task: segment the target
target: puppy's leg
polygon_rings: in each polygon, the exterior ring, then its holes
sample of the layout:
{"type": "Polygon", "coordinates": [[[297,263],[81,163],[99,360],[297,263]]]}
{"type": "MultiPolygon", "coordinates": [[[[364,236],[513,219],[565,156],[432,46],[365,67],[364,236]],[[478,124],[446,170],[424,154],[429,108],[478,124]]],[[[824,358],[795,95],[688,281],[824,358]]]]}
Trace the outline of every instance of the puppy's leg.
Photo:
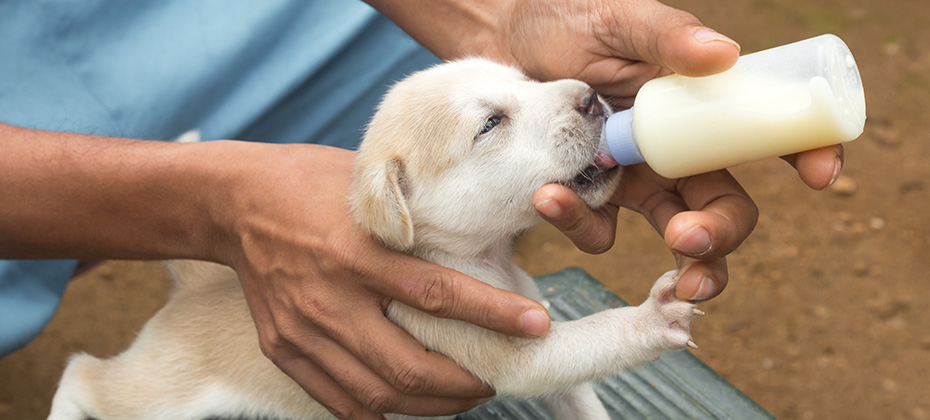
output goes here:
{"type": "Polygon", "coordinates": [[[695,313],[693,304],[674,300],[675,271],[661,277],[653,288],[650,298],[641,306],[611,309],[581,319],[568,322],[553,322],[548,335],[535,339],[514,338],[491,332],[469,324],[431,317],[397,303],[392,303],[391,317],[429,347],[444,353],[496,389],[498,394],[522,397],[554,394],[588,381],[605,376],[656,359],[663,351],[687,348],[690,338],[689,326],[695,313]]]}
{"type": "Polygon", "coordinates": [[[51,420],[117,419],[152,420],[198,420],[208,418],[260,418],[331,419],[330,415],[261,353],[255,328],[234,272],[227,268],[200,262],[179,262],[170,266],[176,277],[178,287],[167,304],[147,323],[129,349],[114,358],[102,360],[86,355],[77,355],[69,362],[53,402],[51,420]]]}
{"type": "Polygon", "coordinates": [[[566,392],[546,396],[542,397],[542,401],[556,419],[563,420],[609,420],[609,416],[605,408],[599,399],[590,383],[583,383],[566,392]]]}
{"type": "MultiPolygon", "coordinates": [[[[84,354],[75,355],[69,362],[53,400],[49,420],[122,419],[135,419],[140,420],[168,418],[181,419],[194,419],[203,412],[197,412],[199,396],[205,393],[204,385],[183,378],[190,375],[183,368],[167,363],[149,363],[157,360],[148,356],[154,353],[144,346],[137,346],[113,359],[103,360],[84,354]],[[172,386],[172,381],[180,379],[184,382],[183,386],[172,386]]],[[[220,398],[220,394],[214,394],[213,398],[220,398]]]]}
{"type": "Polygon", "coordinates": [[[47,420],[84,420],[94,416],[87,411],[87,385],[89,381],[85,377],[86,371],[94,368],[88,365],[98,360],[85,354],[77,354],[72,357],[62,378],[53,399],[50,414],[47,420]]]}
{"type": "Polygon", "coordinates": [[[678,271],[674,270],[666,273],[656,281],[651,290],[649,299],[638,307],[651,324],[651,331],[646,334],[651,334],[656,341],[656,345],[663,349],[659,353],[669,350],[679,350],[689,347],[697,348],[696,344],[691,340],[690,329],[691,321],[696,314],[704,314],[691,303],[678,300],[675,295],[675,288],[678,277],[678,271]]]}
{"type": "Polygon", "coordinates": [[[652,288],[649,298],[641,306],[618,308],[605,311],[574,321],[553,324],[548,335],[540,339],[517,341],[522,344],[517,350],[518,360],[511,360],[512,365],[520,371],[512,370],[506,375],[497,375],[501,385],[492,383],[499,392],[533,393],[564,388],[604,376],[657,359],[662,352],[687,348],[690,341],[690,323],[695,314],[694,305],[674,299],[674,289],[677,279],[677,271],[672,271],[662,276],[652,288]]]}

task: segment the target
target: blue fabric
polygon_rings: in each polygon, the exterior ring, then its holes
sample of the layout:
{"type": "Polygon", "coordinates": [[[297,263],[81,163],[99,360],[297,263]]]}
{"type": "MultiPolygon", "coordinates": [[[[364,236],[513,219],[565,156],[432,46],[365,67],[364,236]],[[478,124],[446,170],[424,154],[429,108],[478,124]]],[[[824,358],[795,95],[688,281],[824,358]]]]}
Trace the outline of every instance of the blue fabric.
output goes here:
{"type": "MultiPolygon", "coordinates": [[[[0,122],[31,128],[148,139],[170,139],[190,129],[200,129],[204,139],[224,138],[285,143],[308,142],[351,148],[357,145],[374,108],[388,86],[405,75],[438,62],[437,58],[413,41],[397,27],[362,2],[339,0],[268,0],[264,1],[188,0],[121,1],[115,0],[0,0],[0,122]]],[[[40,331],[54,312],[75,265],[75,261],[0,261],[0,357],[22,347],[40,331]]]]}
{"type": "Polygon", "coordinates": [[[0,357],[9,354],[23,346],[35,337],[51,318],[57,308],[72,273],[76,265],[74,261],[57,260],[53,261],[0,261],[0,357]]]}

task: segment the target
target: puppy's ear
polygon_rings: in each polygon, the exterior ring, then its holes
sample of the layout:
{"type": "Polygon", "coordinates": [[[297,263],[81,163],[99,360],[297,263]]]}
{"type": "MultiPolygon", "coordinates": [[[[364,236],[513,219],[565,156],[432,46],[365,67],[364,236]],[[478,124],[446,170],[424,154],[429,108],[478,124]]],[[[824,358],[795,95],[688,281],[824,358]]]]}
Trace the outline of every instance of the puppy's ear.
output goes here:
{"type": "Polygon", "coordinates": [[[410,192],[409,182],[403,162],[397,158],[392,158],[383,165],[371,165],[365,168],[360,162],[356,171],[352,194],[353,207],[360,224],[371,234],[394,249],[405,250],[414,245],[414,235],[411,217],[407,202],[410,192]]]}

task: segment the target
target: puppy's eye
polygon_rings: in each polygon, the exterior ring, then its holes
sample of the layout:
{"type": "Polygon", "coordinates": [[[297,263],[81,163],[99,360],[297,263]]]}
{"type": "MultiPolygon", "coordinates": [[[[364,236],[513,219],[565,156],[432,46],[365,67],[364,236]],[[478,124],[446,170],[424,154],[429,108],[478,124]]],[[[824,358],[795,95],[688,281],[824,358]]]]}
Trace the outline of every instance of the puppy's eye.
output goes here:
{"type": "Polygon", "coordinates": [[[479,136],[485,134],[491,131],[491,130],[502,122],[502,117],[495,115],[490,117],[485,121],[484,125],[480,131],[479,136]]]}

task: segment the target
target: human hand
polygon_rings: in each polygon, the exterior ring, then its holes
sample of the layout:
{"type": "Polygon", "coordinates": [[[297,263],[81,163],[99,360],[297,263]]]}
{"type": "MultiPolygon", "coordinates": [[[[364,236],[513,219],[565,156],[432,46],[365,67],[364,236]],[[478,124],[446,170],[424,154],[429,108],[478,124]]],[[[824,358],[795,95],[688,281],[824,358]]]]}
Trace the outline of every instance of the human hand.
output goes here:
{"type": "Polygon", "coordinates": [[[539,0],[514,2],[499,24],[500,31],[510,35],[483,49],[483,54],[517,65],[531,76],[540,80],[577,79],[587,82],[600,94],[609,97],[615,106],[629,107],[640,87],[653,78],[673,72],[690,76],[702,76],[718,73],[731,67],[738,59],[739,45],[725,36],[702,25],[698,19],[689,13],[669,7],[652,0],[571,0],[555,2],[539,0]]]}
{"type": "MultiPolygon", "coordinates": [[[[626,207],[641,213],[665,239],[666,243],[676,256],[682,275],[678,283],[676,293],[680,300],[703,301],[719,295],[727,285],[728,277],[725,256],[737,248],[751,232],[758,217],[758,211],[750,198],[733,177],[725,170],[674,180],[661,177],[645,164],[627,167],[618,189],[608,205],[597,210],[592,210],[568,188],[553,184],[544,186],[534,195],[534,203],[541,216],[561,230],[582,250],[593,253],[604,252],[612,246],[615,238],[618,207],[626,207]]],[[[813,188],[821,189],[833,182],[842,166],[843,150],[841,146],[831,146],[784,158],[795,166],[806,183],[813,188]]]]}
{"type": "Polygon", "coordinates": [[[314,145],[274,146],[229,142],[222,145],[230,176],[223,187],[226,210],[220,214],[220,227],[229,236],[217,243],[232,245],[221,250],[218,258],[236,269],[255,321],[263,353],[338,418],[380,418],[381,413],[400,413],[416,415],[442,415],[466,411],[495,392],[444,356],[431,352],[384,316],[388,304],[394,299],[431,314],[466,321],[510,335],[528,337],[544,335],[550,322],[544,309],[533,300],[487,285],[457,272],[383,247],[361,231],[350,211],[347,196],[351,181],[355,152],[314,145]]]}
{"type": "MultiPolygon", "coordinates": [[[[525,1],[513,3],[511,10],[502,21],[503,33],[512,34],[483,49],[482,54],[519,65],[530,75],[541,80],[572,78],[586,81],[615,105],[630,106],[637,91],[649,79],[673,72],[691,76],[711,75],[731,67],[738,57],[739,47],[734,41],[702,25],[694,16],[653,1],[571,1],[559,2],[525,1]]],[[[571,238],[580,249],[590,252],[604,252],[612,246],[616,230],[616,215],[620,205],[640,212],[657,229],[676,256],[683,274],[676,292],[680,299],[702,301],[718,295],[729,282],[725,259],[751,232],[759,215],[755,205],[738,183],[725,171],[674,180],[663,179],[643,164],[627,168],[621,186],[608,207],[592,212],[572,191],[557,185],[547,185],[537,192],[534,201],[541,215],[571,238]]],[[[797,170],[803,181],[813,188],[821,189],[833,183],[842,167],[843,146],[833,146],[785,157],[797,170]]]]}
{"type": "MultiPolygon", "coordinates": [[[[689,76],[711,75],[729,69],[739,57],[738,43],[702,25],[695,16],[651,0],[503,0],[483,1],[445,0],[366,0],[438,56],[446,60],[477,55],[518,66],[532,77],[544,81],[572,78],[587,82],[615,106],[629,107],[640,87],[650,79],[673,72],[689,76]]],[[[627,206],[641,213],[658,229],[679,259],[683,273],[677,287],[677,297],[699,301],[719,295],[728,281],[724,257],[749,235],[758,216],[755,206],[736,181],[725,172],[695,176],[680,180],[664,180],[645,167],[629,167],[622,191],[635,191],[643,196],[617,199],[607,207],[593,213],[573,192],[557,185],[546,185],[533,198],[542,217],[563,231],[582,251],[603,252],[613,244],[618,206],[627,206]],[[709,251],[694,253],[709,241],[709,251]]],[[[804,183],[817,190],[832,184],[842,168],[843,146],[834,146],[783,157],[795,167],[804,183]]]]}

